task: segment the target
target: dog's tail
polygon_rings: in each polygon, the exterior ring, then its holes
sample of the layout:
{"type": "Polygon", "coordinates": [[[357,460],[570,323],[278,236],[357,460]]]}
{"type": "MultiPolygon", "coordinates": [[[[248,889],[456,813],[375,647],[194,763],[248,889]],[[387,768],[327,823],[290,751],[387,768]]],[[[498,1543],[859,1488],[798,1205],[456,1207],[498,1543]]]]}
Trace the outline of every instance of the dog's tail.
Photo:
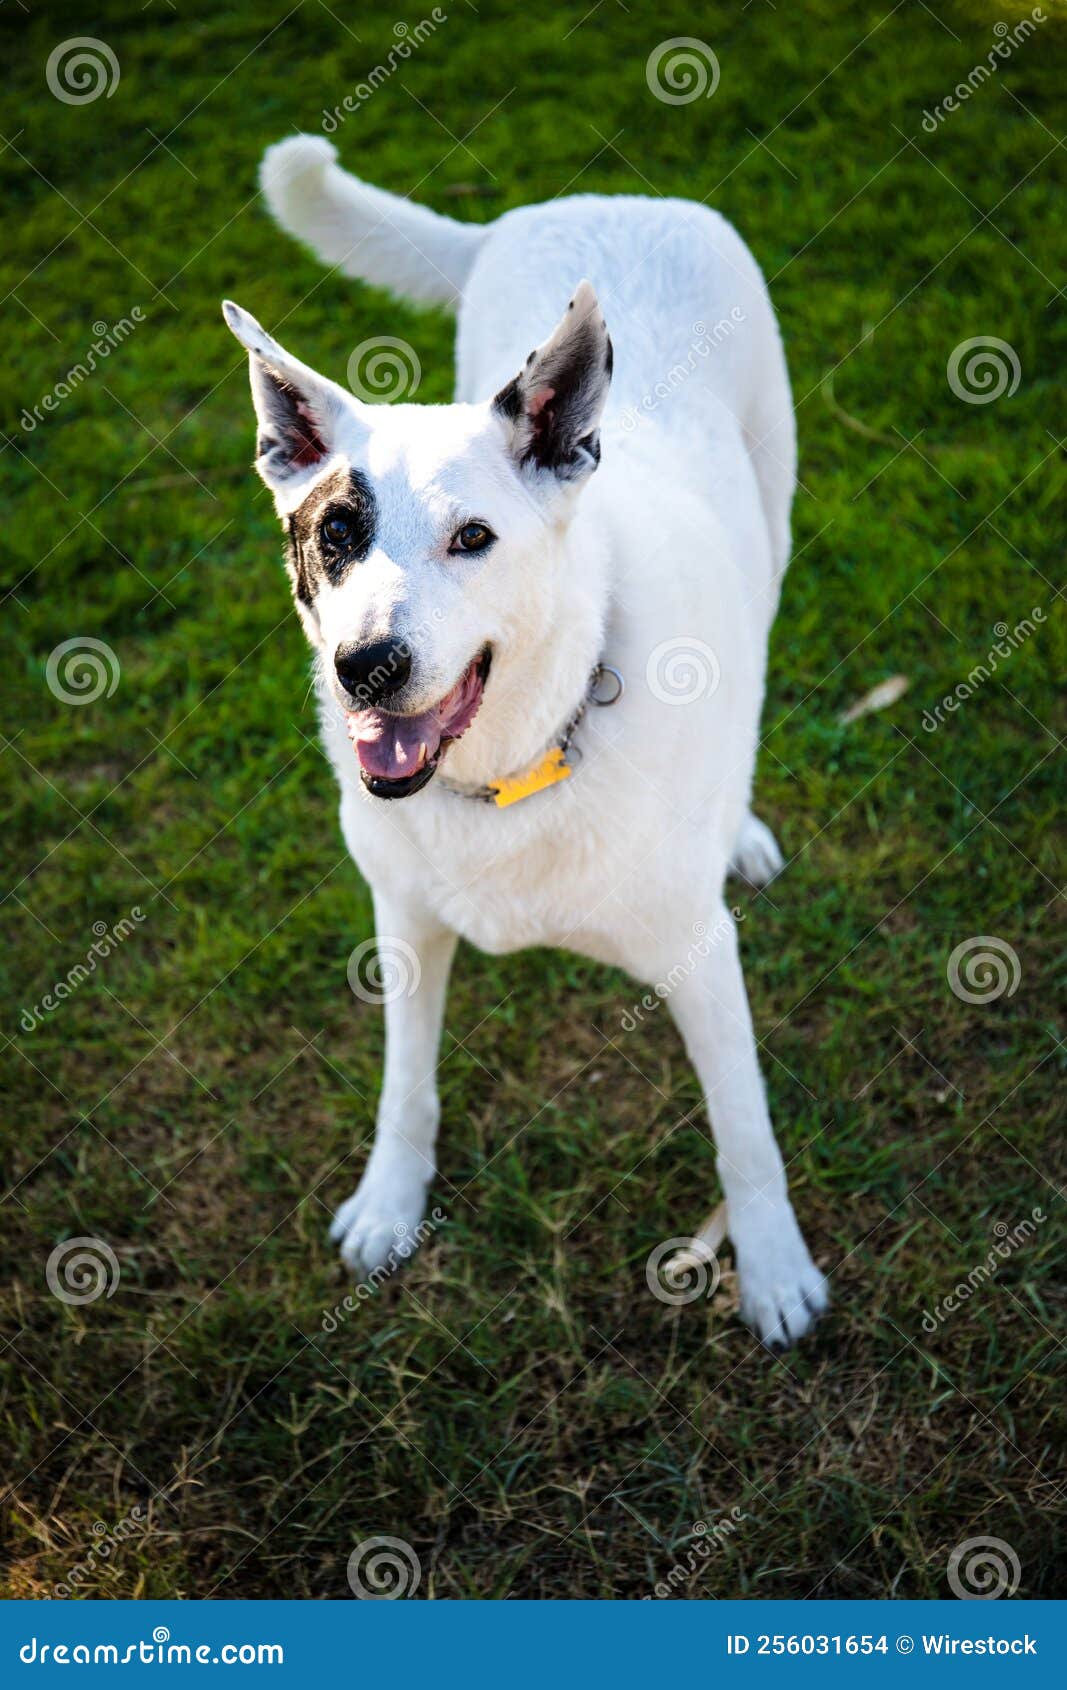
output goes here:
{"type": "Polygon", "coordinates": [[[298,134],[267,149],[262,161],[259,181],[267,204],[276,221],[329,265],[417,302],[455,306],[488,230],[483,226],[463,224],[365,183],[338,166],[335,147],[323,137],[298,134]]]}

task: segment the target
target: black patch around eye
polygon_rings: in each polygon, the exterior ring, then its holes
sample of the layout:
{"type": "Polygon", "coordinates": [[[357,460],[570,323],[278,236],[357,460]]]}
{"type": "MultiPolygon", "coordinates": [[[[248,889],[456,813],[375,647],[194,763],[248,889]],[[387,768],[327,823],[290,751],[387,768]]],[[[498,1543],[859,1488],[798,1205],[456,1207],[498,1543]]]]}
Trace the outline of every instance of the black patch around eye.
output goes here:
{"type": "Polygon", "coordinates": [[[320,538],[328,548],[334,550],[345,550],[354,538],[355,532],[352,517],[347,508],[328,513],[320,526],[320,538]]]}
{"type": "Polygon", "coordinates": [[[290,516],[286,525],[287,545],[286,561],[295,595],[299,602],[308,607],[312,605],[313,597],[309,572],[297,535],[295,516],[290,516]]]}
{"type": "Polygon", "coordinates": [[[377,531],[378,510],[373,490],[367,478],[358,470],[340,469],[313,490],[289,521],[290,565],[298,598],[310,605],[318,580],[323,578],[338,585],[351,566],[365,559],[373,547],[377,531]],[[349,537],[341,544],[324,544],[322,537],[322,524],[332,514],[343,515],[349,525],[349,537]]]}

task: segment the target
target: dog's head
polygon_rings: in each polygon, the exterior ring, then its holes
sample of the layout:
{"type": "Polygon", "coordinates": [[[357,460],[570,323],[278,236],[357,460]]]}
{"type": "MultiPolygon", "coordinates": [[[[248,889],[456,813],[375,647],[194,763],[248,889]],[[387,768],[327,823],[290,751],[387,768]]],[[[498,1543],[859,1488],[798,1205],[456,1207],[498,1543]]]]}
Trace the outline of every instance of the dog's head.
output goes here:
{"type": "Polygon", "coordinates": [[[288,566],[301,619],[343,708],[365,786],[378,797],[406,797],[430,780],[446,749],[475,719],[493,662],[517,641],[545,638],[559,609],[563,536],[579,490],[599,460],[599,424],[610,381],[611,345],[593,288],[583,281],[554,331],[492,400],[482,404],[369,406],[290,356],[251,316],[229,301],[223,307],[226,323],[248,351],[258,431],[256,468],[273,495],[288,538],[288,566]]]}

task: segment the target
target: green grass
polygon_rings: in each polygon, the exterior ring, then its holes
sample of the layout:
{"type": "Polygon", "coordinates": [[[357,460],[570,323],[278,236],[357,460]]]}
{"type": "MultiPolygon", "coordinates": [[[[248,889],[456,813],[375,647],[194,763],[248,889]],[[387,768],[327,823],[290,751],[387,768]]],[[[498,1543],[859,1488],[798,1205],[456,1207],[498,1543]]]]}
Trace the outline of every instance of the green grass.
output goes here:
{"type": "Polygon", "coordinates": [[[336,135],[344,160],[373,181],[475,219],[572,189],[704,195],[737,223],[771,279],[797,394],[802,463],[794,561],[773,641],[757,800],[795,860],[766,896],[744,896],[743,950],[771,1099],[801,1218],[836,1300],[816,1338],[782,1360],[763,1354],[737,1320],[730,1271],[712,1302],[665,1309],[644,1287],[648,1250],[699,1221],[716,1193],[696,1082],[664,1013],[623,1035],[631,983],[564,954],[459,955],[442,1065],[441,1229],[407,1274],[328,1335],[321,1321],[348,1289],[324,1230],[364,1164],[381,1058],[382,1022],[344,983],[348,952],[372,931],[368,891],[342,853],[331,774],[315,743],[306,649],[291,607],[269,501],[247,469],[253,430],[242,362],[217,313],[230,293],[333,376],[367,335],[396,333],[417,348],[427,401],[450,396],[451,325],[326,272],[274,232],[253,192],[262,147],[334,107],[390,51],[395,11],[263,4],[130,7],[104,1],[90,26],[118,55],[122,79],[110,98],[70,107],[48,94],[43,67],[54,44],[88,27],[74,5],[0,18],[18,99],[5,124],[5,475],[6,1079],[0,1437],[7,1593],[46,1596],[135,1505],[147,1520],[76,1587],[96,1596],[345,1596],[349,1552],[368,1535],[402,1536],[419,1554],[427,1597],[645,1595],[689,1549],[694,1522],[745,1512],[678,1595],[944,1596],[949,1552],[973,1535],[1001,1537],[1020,1559],[1020,1595],[1050,1594],[1058,1546],[1055,1241],[1062,1116],[1062,617],[1063,99],[1067,36],[1062,9],[931,135],[921,120],[988,52],[1012,4],[704,7],[558,6],[545,17],[489,0],[451,15],[336,135]],[[668,107],[648,94],[644,61],[660,39],[696,33],[716,50],[722,77],[714,98],[668,107]],[[56,1242],[79,1234],[107,1240],[122,1268],[114,1296],[78,1307],[48,1293],[44,1267],[56,1242]],[[945,377],[952,349],[978,334],[1007,340],[1019,358],[1018,390],[984,406],[960,402],[945,377]],[[106,641],[122,669],[113,696],[71,707],[47,688],[48,654],[74,635],[106,641]],[[960,1001],[945,983],[950,951],[984,933],[1014,948],[1019,987],[987,1005],[960,1001]],[[96,373],[30,432],[18,419],[134,305],[145,319],[96,373]],[[1045,620],[942,728],[925,733],[921,718],[1034,606],[1045,620]],[[931,1336],[921,1318],[1037,1206],[1048,1220],[931,1336]],[[27,1034],[19,1019],[136,905],[145,918],[70,998],[27,1034]],[[899,672],[911,687],[893,707],[841,727],[838,713],[873,684],[899,672]]]}

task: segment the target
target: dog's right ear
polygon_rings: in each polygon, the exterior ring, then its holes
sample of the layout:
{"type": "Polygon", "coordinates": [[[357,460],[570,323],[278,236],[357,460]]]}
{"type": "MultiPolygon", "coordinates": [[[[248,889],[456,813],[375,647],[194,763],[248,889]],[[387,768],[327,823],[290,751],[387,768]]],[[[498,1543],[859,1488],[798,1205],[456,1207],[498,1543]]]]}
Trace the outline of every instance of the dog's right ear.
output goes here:
{"type": "Polygon", "coordinates": [[[254,317],[227,299],[222,306],[224,319],[235,336],[249,352],[251,389],[258,424],[256,469],[281,506],[296,483],[321,468],[338,447],[338,437],[342,422],[353,415],[357,405],[350,394],[289,355],[261,326],[254,317]]]}
{"type": "Polygon", "coordinates": [[[521,470],[546,471],[561,482],[578,483],[596,468],[600,456],[599,426],[611,382],[612,346],[594,288],[583,279],[551,336],[530,354],[522,370],[493,398],[492,409],[505,426],[508,449],[521,470]]]}

